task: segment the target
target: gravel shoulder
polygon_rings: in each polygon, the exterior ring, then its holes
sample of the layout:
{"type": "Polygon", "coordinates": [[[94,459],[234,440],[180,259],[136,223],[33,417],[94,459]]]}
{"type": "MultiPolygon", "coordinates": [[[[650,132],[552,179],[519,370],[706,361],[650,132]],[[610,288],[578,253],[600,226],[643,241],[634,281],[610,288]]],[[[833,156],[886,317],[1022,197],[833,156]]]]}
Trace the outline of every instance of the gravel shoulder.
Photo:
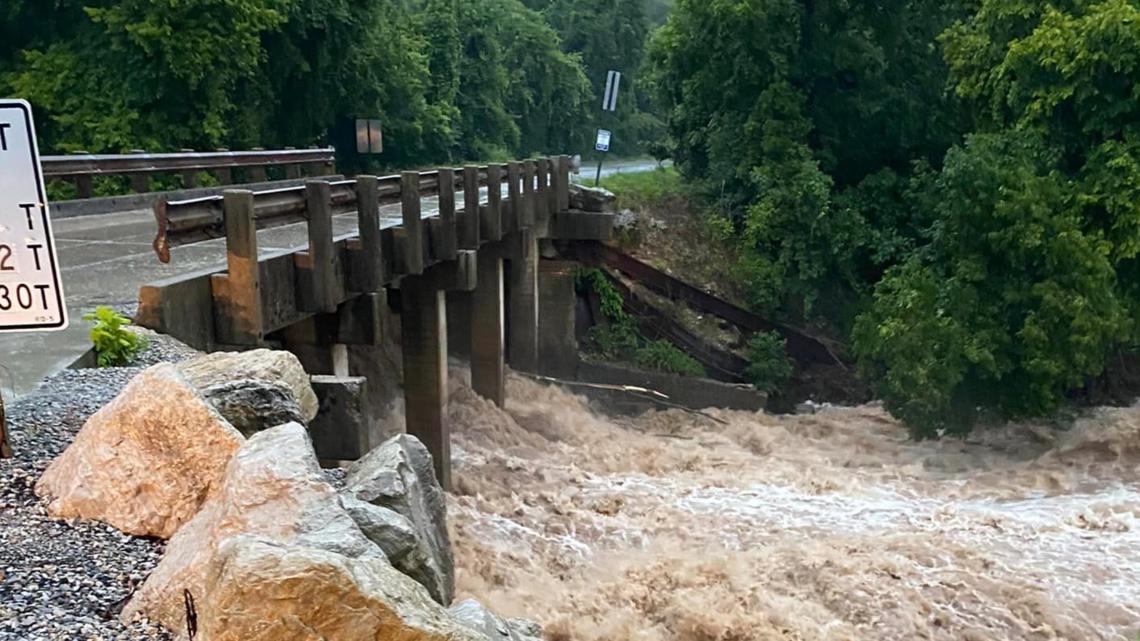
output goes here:
{"type": "Polygon", "coordinates": [[[125,640],[172,639],[167,632],[143,624],[124,625],[116,618],[126,600],[160,560],[164,542],[129,536],[99,522],[57,521],[47,516],[43,503],[33,493],[35,483],[54,457],[66,448],[88,417],[117,395],[133,376],[156,362],[185,360],[198,352],[166,337],[148,333],[149,345],[132,367],[62,371],[45,379],[37,390],[7,407],[8,432],[16,458],[0,461],[0,641],[125,640]]]}

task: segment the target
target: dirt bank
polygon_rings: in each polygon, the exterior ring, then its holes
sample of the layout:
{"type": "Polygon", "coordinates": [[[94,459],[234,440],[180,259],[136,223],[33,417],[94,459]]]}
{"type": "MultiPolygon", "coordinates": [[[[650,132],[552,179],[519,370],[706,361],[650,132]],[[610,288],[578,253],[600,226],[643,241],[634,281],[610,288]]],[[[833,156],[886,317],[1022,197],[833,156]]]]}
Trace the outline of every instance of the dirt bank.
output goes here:
{"type": "Polygon", "coordinates": [[[914,443],[880,408],[861,407],[812,416],[781,417],[716,411],[725,425],[676,411],[618,420],[596,416],[572,395],[519,378],[510,379],[505,413],[475,397],[455,374],[451,403],[457,461],[457,494],[450,507],[461,594],[475,596],[505,614],[539,619],[552,639],[667,641],[791,639],[953,639],[1135,639],[1140,623],[1140,409],[1099,410],[1064,433],[1033,425],[1013,426],[971,442],[914,443]]]}

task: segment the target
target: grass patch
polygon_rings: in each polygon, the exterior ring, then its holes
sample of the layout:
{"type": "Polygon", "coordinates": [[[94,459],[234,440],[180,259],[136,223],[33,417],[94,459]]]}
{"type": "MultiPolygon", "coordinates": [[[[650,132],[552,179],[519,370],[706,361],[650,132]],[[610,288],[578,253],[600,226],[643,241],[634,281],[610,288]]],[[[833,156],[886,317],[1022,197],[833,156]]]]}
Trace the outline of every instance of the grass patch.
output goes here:
{"type": "Polygon", "coordinates": [[[617,199],[616,204],[619,209],[655,208],[666,202],[685,196],[687,192],[680,175],[674,167],[663,167],[651,171],[632,173],[620,173],[603,178],[600,186],[614,193],[617,199]]]}

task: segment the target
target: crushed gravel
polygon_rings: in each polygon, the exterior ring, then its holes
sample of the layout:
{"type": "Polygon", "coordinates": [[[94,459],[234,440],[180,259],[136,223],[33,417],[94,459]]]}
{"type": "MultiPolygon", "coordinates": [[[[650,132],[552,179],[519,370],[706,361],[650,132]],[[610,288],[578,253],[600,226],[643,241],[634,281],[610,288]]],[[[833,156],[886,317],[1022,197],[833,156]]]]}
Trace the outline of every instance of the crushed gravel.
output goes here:
{"type": "Polygon", "coordinates": [[[57,521],[48,516],[41,501],[34,495],[34,484],[53,458],[66,448],[88,417],[117,395],[133,377],[145,367],[163,361],[181,361],[198,353],[167,337],[143,331],[149,342],[132,367],[66,370],[45,379],[37,390],[7,406],[8,434],[16,458],[0,461],[0,641],[110,641],[172,639],[166,631],[141,623],[123,625],[117,615],[137,585],[141,583],[160,560],[164,544],[161,540],[132,537],[99,522],[57,521]]]}

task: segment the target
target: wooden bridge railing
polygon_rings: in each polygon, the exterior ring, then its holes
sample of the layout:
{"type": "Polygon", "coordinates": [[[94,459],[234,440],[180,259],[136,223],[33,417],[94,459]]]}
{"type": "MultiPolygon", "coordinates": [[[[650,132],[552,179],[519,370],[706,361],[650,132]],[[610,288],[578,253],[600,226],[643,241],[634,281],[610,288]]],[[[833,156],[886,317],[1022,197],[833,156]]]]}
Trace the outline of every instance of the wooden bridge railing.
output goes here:
{"type": "Polygon", "coordinates": [[[562,156],[477,167],[451,168],[381,177],[364,176],[342,181],[311,180],[302,187],[266,191],[228,190],[222,196],[156,203],[155,212],[159,230],[153,245],[160,260],[170,262],[170,248],[211,238],[226,237],[227,270],[206,274],[195,274],[144,287],[140,294],[140,314],[144,324],[178,337],[198,347],[256,345],[267,335],[318,313],[328,313],[355,296],[377,291],[403,276],[418,276],[439,263],[451,263],[447,278],[463,280],[474,267],[474,250],[526,228],[541,237],[590,239],[608,237],[613,226],[610,215],[559,216],[569,210],[569,156],[562,156]],[[308,247],[259,255],[256,231],[299,221],[307,224],[308,247]],[[358,232],[333,236],[333,215],[356,213],[358,232]],[[422,217],[421,197],[439,195],[438,215],[422,217]],[[381,222],[380,206],[400,202],[399,221],[381,222]]]}
{"type": "Polygon", "coordinates": [[[266,170],[270,167],[282,167],[286,178],[327,175],[333,172],[336,152],[331,148],[304,149],[197,152],[186,150],[176,153],[147,153],[143,151],[119,155],[96,155],[83,153],[61,156],[44,156],[41,161],[45,177],[72,181],[76,186],[78,199],[86,199],[92,197],[92,178],[99,176],[126,176],[130,178],[132,191],[145,194],[151,190],[151,177],[155,174],[181,174],[183,188],[196,188],[198,172],[211,172],[222,185],[233,183],[233,170],[244,169],[247,173],[246,179],[250,182],[265,182],[267,178],[266,170]]]}

